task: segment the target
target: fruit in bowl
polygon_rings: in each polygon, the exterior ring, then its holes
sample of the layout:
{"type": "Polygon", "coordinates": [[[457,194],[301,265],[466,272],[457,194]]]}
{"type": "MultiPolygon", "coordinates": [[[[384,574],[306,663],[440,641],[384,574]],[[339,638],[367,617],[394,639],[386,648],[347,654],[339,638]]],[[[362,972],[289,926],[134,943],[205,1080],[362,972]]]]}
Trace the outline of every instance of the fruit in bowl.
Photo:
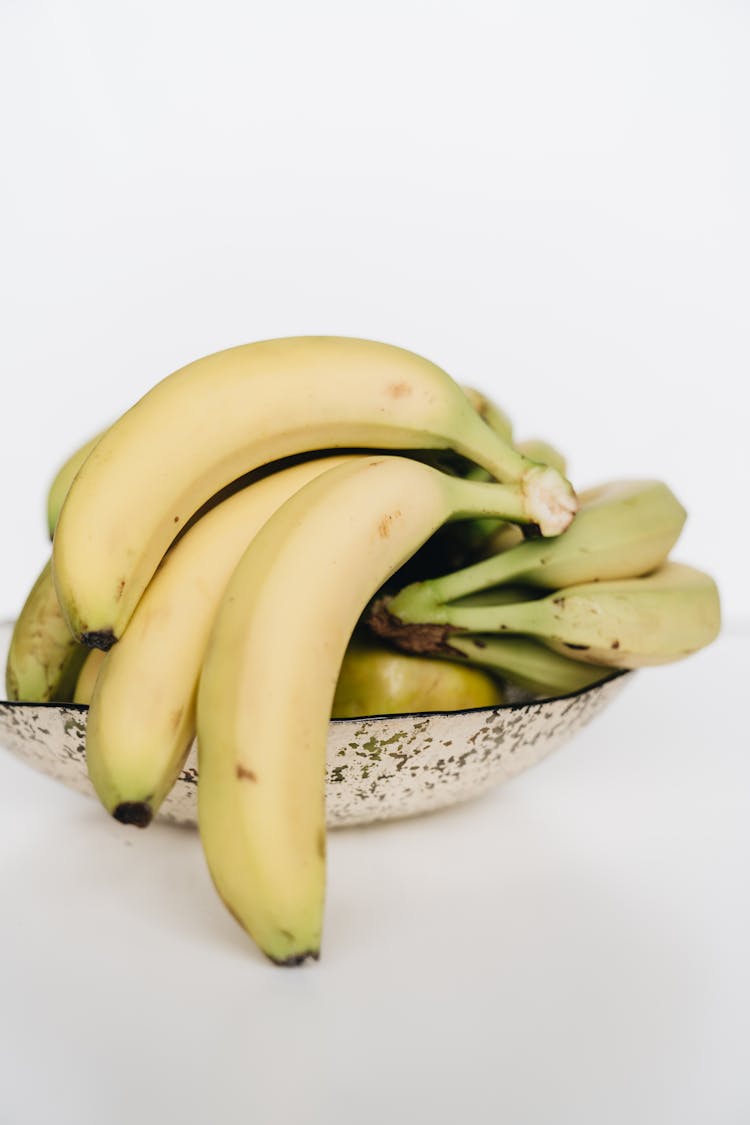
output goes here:
{"type": "Polygon", "coordinates": [[[77,744],[71,758],[108,811],[124,823],[144,828],[159,813],[183,820],[197,816],[209,870],[226,905],[271,959],[287,966],[318,955],[324,902],[326,825],[413,813],[471,795],[544,755],[621,689],[621,670],[678,658],[708,643],[719,629],[719,599],[712,579],[669,559],[686,514],[667,486],[655,481],[614,482],[577,497],[552,446],[515,442],[508,416],[421,356],[371,341],[315,336],[250,344],[201,359],[163,380],[60,471],[48,504],[54,535],[51,561],[37,580],[13,630],[5,675],[10,702],[0,705],[5,741],[15,749],[55,713],[77,744]]]}

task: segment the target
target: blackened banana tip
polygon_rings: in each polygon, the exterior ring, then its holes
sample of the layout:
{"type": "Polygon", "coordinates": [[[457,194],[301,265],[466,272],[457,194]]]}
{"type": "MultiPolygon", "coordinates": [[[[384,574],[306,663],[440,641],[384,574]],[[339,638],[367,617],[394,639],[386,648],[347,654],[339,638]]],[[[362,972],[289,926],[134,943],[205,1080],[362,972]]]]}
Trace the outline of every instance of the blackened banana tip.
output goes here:
{"type": "Polygon", "coordinates": [[[114,818],[120,823],[133,826],[140,828],[145,828],[151,823],[153,816],[153,812],[149,804],[145,802],[123,802],[116,807],[113,812],[114,818]]]}

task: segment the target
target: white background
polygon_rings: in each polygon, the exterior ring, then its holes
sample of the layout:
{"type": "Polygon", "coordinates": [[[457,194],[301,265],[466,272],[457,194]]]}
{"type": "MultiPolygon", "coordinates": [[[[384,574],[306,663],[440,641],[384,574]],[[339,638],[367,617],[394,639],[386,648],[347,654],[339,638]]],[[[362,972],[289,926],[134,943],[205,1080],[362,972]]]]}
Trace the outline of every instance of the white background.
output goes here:
{"type": "Polygon", "coordinates": [[[207,352],[253,339],[299,333],[358,334],[407,346],[495,394],[514,417],[519,435],[547,435],[568,454],[574,483],[584,485],[619,476],[663,476],[691,511],[678,557],[711,570],[720,581],[727,617],[750,617],[747,552],[750,191],[748,130],[750,9],[740,2],[429,2],[203,3],[4,0],[0,6],[0,103],[3,107],[0,194],[3,407],[0,434],[5,522],[0,615],[14,616],[46,554],[42,510],[46,487],[60,460],[171,370],[207,352]]]}
{"type": "Polygon", "coordinates": [[[750,585],[747,568],[750,200],[750,7],[725,0],[611,3],[548,0],[214,3],[0,0],[0,371],[0,466],[4,512],[0,617],[14,616],[49,549],[44,532],[45,489],[60,460],[163,376],[196,356],[246,340],[295,333],[359,334],[411,347],[498,397],[523,435],[546,435],[568,453],[574,483],[653,474],[667,479],[691,512],[678,554],[718,577],[730,626],[719,643],[681,665],[639,673],[617,704],[551,761],[477,803],[423,820],[333,835],[324,957],[320,965],[281,975],[262,960],[222,908],[210,885],[195,833],[127,831],[82,799],[0,753],[0,1119],[4,1125],[182,1122],[476,1122],[489,1125],[746,1125],[750,1115],[747,1051],[750,1029],[746,680],[750,585]]]}

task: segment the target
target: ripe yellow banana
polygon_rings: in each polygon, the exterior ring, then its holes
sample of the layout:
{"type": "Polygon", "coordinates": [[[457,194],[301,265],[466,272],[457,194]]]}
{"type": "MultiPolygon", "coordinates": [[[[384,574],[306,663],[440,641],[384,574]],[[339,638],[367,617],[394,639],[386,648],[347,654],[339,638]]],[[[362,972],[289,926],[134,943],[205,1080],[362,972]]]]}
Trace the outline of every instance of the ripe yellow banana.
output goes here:
{"type": "Polygon", "coordinates": [[[397,594],[390,603],[390,613],[404,621],[440,620],[431,613],[435,607],[479,591],[513,581],[553,589],[588,582],[640,576],[657,568],[665,561],[679,536],[686,518],[685,510],[667,486],[660,481],[613,482],[581,494],[579,511],[574,522],[565,533],[550,541],[538,539],[525,541],[463,569],[444,576],[412,584],[397,594]]]}
{"type": "Polygon", "coordinates": [[[451,663],[437,659],[405,654],[369,639],[356,638],[349,644],[341,667],[333,701],[332,716],[336,718],[458,710],[495,706],[504,702],[499,684],[494,678],[471,664],[451,663]]]}
{"type": "Polygon", "coordinates": [[[358,619],[372,595],[446,519],[488,515],[516,518],[509,509],[521,503],[521,486],[468,481],[443,474],[410,458],[369,456],[331,470],[304,487],[277,511],[250,545],[227,586],[208,645],[198,694],[199,824],[209,868],[222,900],[272,960],[293,965],[319,952],[325,880],[325,760],[328,723],[344,653],[358,619]]]}
{"type": "Polygon", "coordinates": [[[517,519],[538,524],[543,534],[556,535],[567,526],[577,505],[571,487],[555,470],[533,464],[507,444],[478,417],[458,385],[435,364],[402,349],[362,340],[329,336],[272,340],[231,349],[194,362],[160,382],[106,432],[79,471],[61,511],[54,542],[54,575],[61,604],[74,634],[87,644],[106,649],[119,637],[172,540],[194,513],[222,487],[260,465],[293,454],[336,447],[453,449],[503,480],[520,483],[523,499],[517,519]]]}
{"type": "Polygon", "coordinates": [[[107,657],[106,653],[98,649],[88,649],[83,665],[78,676],[73,697],[73,702],[80,705],[89,706],[92,698],[96,682],[103,663],[107,657]]]}
{"type": "Polygon", "coordinates": [[[710,576],[688,566],[669,562],[645,577],[572,585],[541,598],[516,604],[469,606],[450,604],[405,617],[384,598],[373,611],[370,625],[381,635],[394,639],[402,647],[421,652],[442,651],[452,644],[455,629],[474,634],[507,633],[535,636],[552,648],[586,663],[623,668],[632,668],[675,661],[713,642],[720,630],[720,602],[717,588],[710,576]]]}
{"type": "Polygon", "coordinates": [[[47,498],[47,519],[49,535],[52,540],[63,503],[74,479],[89,454],[99,441],[101,434],[97,434],[73,453],[64,463],[58,471],[50,487],[47,498]]]}
{"type": "Polygon", "coordinates": [[[14,627],[6,665],[6,691],[9,700],[29,702],[69,702],[72,698],[78,674],[86,655],[86,649],[76,642],[63,616],[52,579],[51,563],[47,562],[33,586],[14,627]]]}
{"type": "Polygon", "coordinates": [[[199,519],[171,549],[143,595],[119,643],[107,653],[90,701],[86,748],[88,772],[101,803],[118,821],[144,827],[149,823],[177,778],[195,734],[195,700],[200,672],[211,626],[230,575],[249,543],[273,513],[300,488],[333,467],[354,458],[343,456],[311,460],[269,475],[229,497],[199,519]]]}

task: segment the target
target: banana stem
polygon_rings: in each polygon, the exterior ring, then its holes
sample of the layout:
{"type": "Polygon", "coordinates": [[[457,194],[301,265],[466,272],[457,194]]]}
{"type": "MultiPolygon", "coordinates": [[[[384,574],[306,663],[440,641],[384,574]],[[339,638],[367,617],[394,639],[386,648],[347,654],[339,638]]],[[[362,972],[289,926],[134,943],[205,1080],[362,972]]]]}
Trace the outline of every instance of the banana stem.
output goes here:
{"type": "Polygon", "coordinates": [[[522,522],[537,524],[543,536],[559,535],[569,525],[577,508],[577,501],[571,485],[556,469],[540,465],[525,457],[495,433],[466,403],[471,421],[467,421],[467,443],[455,443],[456,451],[477,462],[499,480],[520,485],[524,498],[522,522]]]}
{"type": "Polygon", "coordinates": [[[414,608],[432,604],[452,602],[472,594],[506,583],[522,576],[538,563],[548,549],[548,545],[542,540],[528,540],[507,551],[435,579],[425,580],[406,587],[395,596],[391,604],[393,613],[405,620],[414,608]]]}
{"type": "Polygon", "coordinates": [[[390,617],[405,625],[441,625],[471,633],[512,633],[535,634],[544,633],[549,613],[545,613],[544,601],[528,601],[512,604],[465,606],[432,601],[420,591],[420,597],[412,596],[405,607],[401,594],[389,601],[387,607],[390,617]]]}
{"type": "Polygon", "coordinates": [[[450,478],[448,482],[453,520],[472,519],[483,517],[492,517],[517,523],[528,524],[535,522],[529,510],[527,497],[521,483],[507,484],[462,478],[450,478]]]}

